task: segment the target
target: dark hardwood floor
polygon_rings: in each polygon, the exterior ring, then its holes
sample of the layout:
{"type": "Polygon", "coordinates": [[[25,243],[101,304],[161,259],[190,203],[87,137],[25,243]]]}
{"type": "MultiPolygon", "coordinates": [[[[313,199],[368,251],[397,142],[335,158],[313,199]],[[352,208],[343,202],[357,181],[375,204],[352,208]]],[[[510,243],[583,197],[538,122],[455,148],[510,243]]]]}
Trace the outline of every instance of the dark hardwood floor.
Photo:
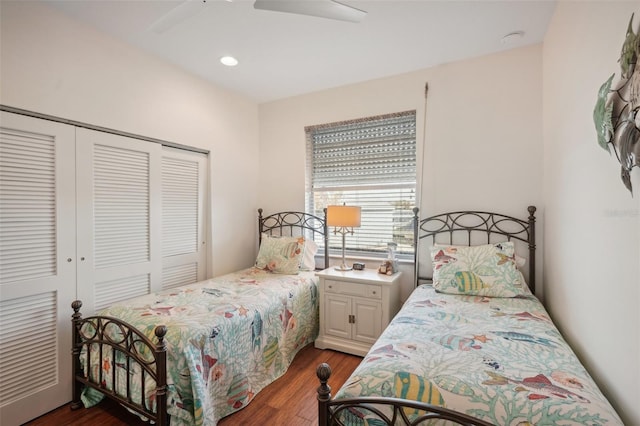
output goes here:
{"type": "MultiPolygon", "coordinates": [[[[313,426],[318,424],[317,415],[316,389],[319,384],[315,371],[318,364],[326,362],[333,368],[329,384],[334,392],[343,384],[362,359],[359,357],[329,350],[320,350],[309,345],[298,353],[286,374],[260,392],[247,407],[221,420],[218,426],[259,425],[264,424],[294,426],[313,426]]],[[[71,410],[68,404],[57,409],[28,423],[29,426],[72,425],[111,426],[136,426],[149,425],[117,404],[105,399],[98,405],[88,409],[71,410]]]]}

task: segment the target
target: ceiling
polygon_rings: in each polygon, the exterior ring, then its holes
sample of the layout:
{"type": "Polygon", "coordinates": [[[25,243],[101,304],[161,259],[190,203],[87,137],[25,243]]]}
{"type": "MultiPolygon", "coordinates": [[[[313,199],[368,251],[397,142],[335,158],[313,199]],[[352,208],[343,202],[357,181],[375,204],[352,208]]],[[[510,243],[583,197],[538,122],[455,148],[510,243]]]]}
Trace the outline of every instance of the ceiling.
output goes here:
{"type": "Polygon", "coordinates": [[[253,9],[253,0],[210,0],[189,6],[193,13],[162,32],[156,32],[158,21],[183,2],[163,0],[92,0],[72,1],[45,0],[50,4],[73,18],[177,65],[217,85],[242,94],[257,102],[261,103],[340,86],[417,70],[449,62],[542,42],[555,7],[555,1],[537,0],[504,0],[500,1],[466,0],[340,0],[346,4],[368,11],[366,18],[360,23],[343,22],[324,18],[253,9]],[[237,67],[226,67],[219,62],[219,57],[231,55],[239,60],[237,67]],[[524,36],[509,43],[502,43],[502,36],[515,31],[524,31],[524,36]]]}

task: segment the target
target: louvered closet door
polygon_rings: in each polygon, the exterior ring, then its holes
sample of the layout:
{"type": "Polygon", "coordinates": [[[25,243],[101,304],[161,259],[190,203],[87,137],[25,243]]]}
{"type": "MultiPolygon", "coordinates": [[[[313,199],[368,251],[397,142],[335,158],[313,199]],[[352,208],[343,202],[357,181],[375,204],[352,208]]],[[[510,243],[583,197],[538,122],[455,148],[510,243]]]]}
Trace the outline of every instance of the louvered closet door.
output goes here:
{"type": "Polygon", "coordinates": [[[162,157],[162,288],[164,289],[193,283],[204,279],[206,274],[205,215],[205,191],[207,183],[207,156],[204,154],[164,147],[162,157]]]}
{"type": "Polygon", "coordinates": [[[75,296],[76,261],[75,252],[75,211],[74,128],[70,126],[3,112],[0,116],[0,421],[3,426],[17,425],[66,403],[71,399],[71,310],[70,305],[75,296]]]}
{"type": "Polygon", "coordinates": [[[78,128],[77,133],[77,172],[79,177],[77,187],[77,203],[78,255],[80,259],[78,271],[78,297],[83,303],[83,314],[87,315],[119,301],[159,290],[161,286],[161,145],[115,135],[78,128]]]}

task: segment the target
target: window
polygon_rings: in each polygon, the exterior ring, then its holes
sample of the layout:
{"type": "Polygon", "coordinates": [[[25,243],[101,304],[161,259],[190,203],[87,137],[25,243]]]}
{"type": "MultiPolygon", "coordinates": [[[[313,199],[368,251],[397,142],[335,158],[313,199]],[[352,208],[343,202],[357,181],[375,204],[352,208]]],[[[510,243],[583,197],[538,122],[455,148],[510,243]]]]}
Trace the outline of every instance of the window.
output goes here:
{"type": "MultiPolygon", "coordinates": [[[[353,235],[346,235],[346,249],[350,256],[378,256],[386,254],[388,242],[397,242],[399,258],[413,254],[413,208],[416,204],[416,111],[404,112],[344,122],[305,127],[307,142],[307,168],[306,195],[307,211],[322,217],[325,206],[343,204],[361,206],[361,227],[356,229],[353,235]]],[[[331,237],[329,249],[341,250],[341,238],[331,237]]]]}

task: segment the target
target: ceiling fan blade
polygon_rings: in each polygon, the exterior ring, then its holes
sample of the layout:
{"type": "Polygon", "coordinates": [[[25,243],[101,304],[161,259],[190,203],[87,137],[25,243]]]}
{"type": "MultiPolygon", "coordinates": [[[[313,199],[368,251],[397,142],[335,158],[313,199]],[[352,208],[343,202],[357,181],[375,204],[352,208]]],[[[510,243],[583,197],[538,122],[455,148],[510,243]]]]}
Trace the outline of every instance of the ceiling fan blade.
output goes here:
{"type": "Polygon", "coordinates": [[[344,21],[357,23],[363,20],[368,12],[331,0],[256,0],[254,4],[254,8],[264,10],[306,15],[344,21]]]}
{"type": "Polygon", "coordinates": [[[187,19],[201,11],[208,3],[204,0],[186,0],[155,21],[151,26],[150,30],[159,34],[163,33],[179,23],[187,19]]]}

